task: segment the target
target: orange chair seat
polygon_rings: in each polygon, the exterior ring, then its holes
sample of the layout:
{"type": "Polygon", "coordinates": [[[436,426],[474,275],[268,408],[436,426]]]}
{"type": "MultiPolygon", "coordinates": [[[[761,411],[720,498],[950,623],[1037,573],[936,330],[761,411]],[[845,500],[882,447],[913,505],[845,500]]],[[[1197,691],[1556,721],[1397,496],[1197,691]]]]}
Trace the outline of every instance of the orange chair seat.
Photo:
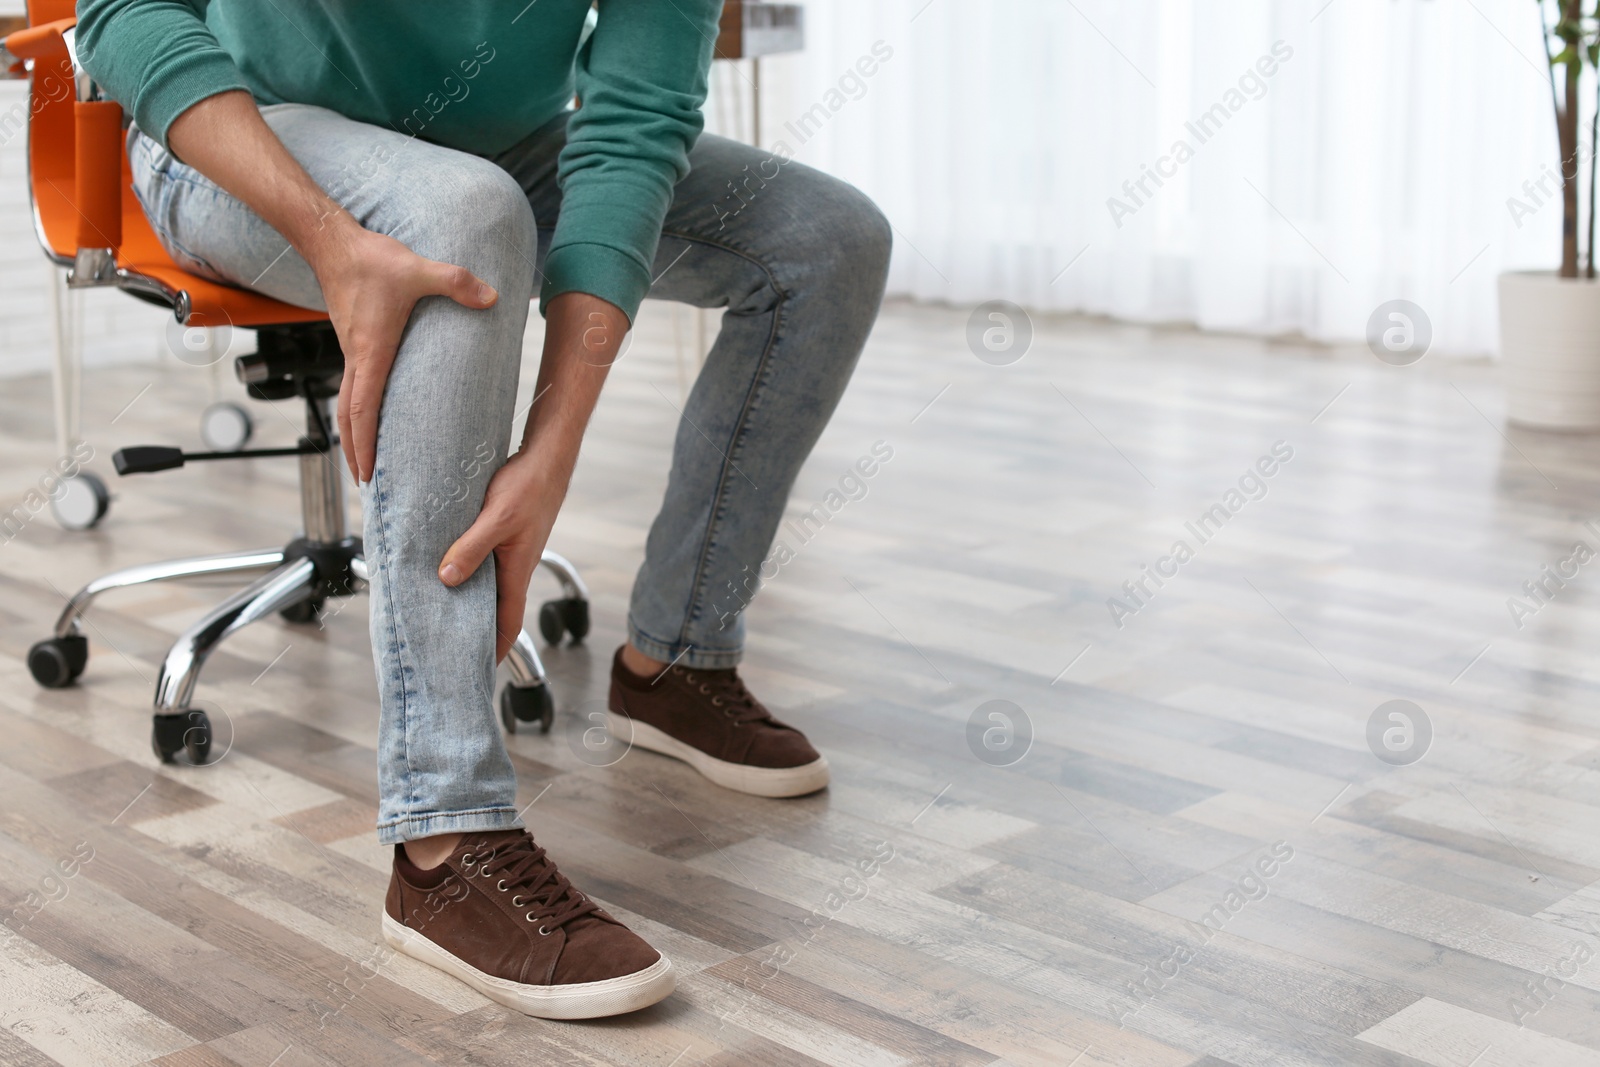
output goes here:
{"type": "MultiPolygon", "coordinates": [[[[189,325],[218,326],[226,324],[246,328],[276,324],[327,320],[325,312],[301,308],[250,291],[214,282],[185,271],[170,258],[152,229],[131,186],[131,175],[124,159],[122,189],[122,243],[114,250],[118,267],[159,282],[172,292],[188,292],[190,307],[189,325]]],[[[52,174],[36,162],[32,172],[34,201],[44,235],[58,259],[69,262],[74,254],[77,210],[71,199],[72,172],[52,174]]]]}
{"type": "Polygon", "coordinates": [[[118,266],[131,272],[158,280],[171,289],[188,292],[190,306],[189,325],[203,326],[231,325],[246,328],[273,324],[327,320],[327,313],[291,305],[257,293],[208,280],[183,270],[168,255],[145,217],[132,188],[130,176],[123,189],[123,242],[116,250],[118,266]]]}

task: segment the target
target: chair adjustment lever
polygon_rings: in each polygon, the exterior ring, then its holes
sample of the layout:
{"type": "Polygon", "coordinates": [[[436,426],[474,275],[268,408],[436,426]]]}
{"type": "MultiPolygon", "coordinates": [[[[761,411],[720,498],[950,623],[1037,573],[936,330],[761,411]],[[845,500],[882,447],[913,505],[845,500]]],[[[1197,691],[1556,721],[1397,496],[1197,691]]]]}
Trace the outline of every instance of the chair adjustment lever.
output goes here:
{"type": "Polygon", "coordinates": [[[186,452],[179,448],[166,446],[132,446],[117,450],[111,458],[118,475],[148,473],[183,467],[186,462],[287,456],[328,453],[339,443],[336,439],[324,449],[307,442],[295,447],[230,451],[186,452]]]}

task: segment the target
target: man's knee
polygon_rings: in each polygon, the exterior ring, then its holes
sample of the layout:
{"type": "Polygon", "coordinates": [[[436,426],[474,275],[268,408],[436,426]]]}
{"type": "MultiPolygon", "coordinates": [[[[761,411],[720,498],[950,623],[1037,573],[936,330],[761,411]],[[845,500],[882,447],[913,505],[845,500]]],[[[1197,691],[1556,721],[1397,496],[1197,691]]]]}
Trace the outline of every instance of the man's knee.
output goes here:
{"type": "Polygon", "coordinates": [[[421,175],[415,186],[407,189],[396,206],[398,219],[391,234],[421,256],[464,267],[499,288],[504,296],[516,295],[525,300],[532,292],[538,229],[528,199],[514,178],[494,163],[465,155],[448,166],[421,175]]]}
{"type": "Polygon", "coordinates": [[[886,275],[893,245],[893,229],[886,216],[874,201],[853,187],[848,187],[850,196],[846,198],[843,210],[849,218],[849,227],[856,236],[851,251],[863,268],[871,267],[878,277],[886,275]]]}
{"type": "Polygon", "coordinates": [[[886,278],[892,245],[893,231],[886,217],[872,200],[853,186],[836,178],[821,176],[812,192],[813,210],[808,213],[810,234],[807,244],[820,265],[849,277],[854,285],[872,289],[880,288],[886,278]]]}

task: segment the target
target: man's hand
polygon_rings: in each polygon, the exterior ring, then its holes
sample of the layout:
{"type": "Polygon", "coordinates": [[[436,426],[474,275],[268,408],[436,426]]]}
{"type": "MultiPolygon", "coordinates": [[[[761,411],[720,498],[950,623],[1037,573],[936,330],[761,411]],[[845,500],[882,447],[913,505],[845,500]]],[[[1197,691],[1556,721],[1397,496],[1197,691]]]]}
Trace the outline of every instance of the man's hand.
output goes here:
{"type": "Polygon", "coordinates": [[[168,144],[175,154],[256,211],[299,251],[316,275],[347,362],[337,410],[341,441],[351,472],[361,482],[369,480],[374,466],[379,412],[385,384],[405,326],[416,302],[426,296],[446,296],[469,308],[488,308],[496,302],[495,291],[463,268],[422,258],[391,238],[367,231],[309,177],[263,120],[251,96],[241,90],[210,96],[184,111],[168,130],[168,144]]]}
{"type": "Polygon", "coordinates": [[[630,325],[626,317],[615,305],[586,293],[568,292],[551,299],[548,309],[544,349],[522,447],[491,479],[478,520],[447,550],[438,571],[442,583],[453,588],[468,579],[492,552],[496,562],[497,606],[496,662],[503,658],[522,629],[528,587],[563,501],[577,459],[580,441],[605,379],[630,325]]]}
{"type": "Polygon", "coordinates": [[[365,230],[348,215],[337,232],[311,245],[314,250],[308,260],[317,276],[346,360],[337,409],[341,443],[352,474],[361,483],[372,478],[383,391],[404,329],[416,302],[425,296],[445,296],[468,308],[488,309],[498,300],[495,290],[466,269],[421,257],[395,239],[365,230]]]}
{"type": "Polygon", "coordinates": [[[563,499],[570,471],[529,451],[514,455],[490,480],[480,515],[467,532],[450,547],[440,567],[440,579],[448,586],[456,586],[471,576],[491,553],[494,557],[497,594],[496,631],[496,663],[503,659],[522,628],[530,579],[540,560],[563,499]]]}

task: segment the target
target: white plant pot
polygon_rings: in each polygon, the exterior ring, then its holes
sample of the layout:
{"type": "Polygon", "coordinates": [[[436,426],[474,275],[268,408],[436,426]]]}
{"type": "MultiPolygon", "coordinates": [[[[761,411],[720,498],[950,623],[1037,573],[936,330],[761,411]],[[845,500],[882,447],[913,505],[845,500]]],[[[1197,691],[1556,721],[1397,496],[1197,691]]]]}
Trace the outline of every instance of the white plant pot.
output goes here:
{"type": "Polygon", "coordinates": [[[1600,282],[1581,279],[1562,279],[1553,272],[1509,272],[1499,275],[1498,286],[1501,351],[1509,421],[1533,428],[1574,431],[1600,429],[1600,282]]]}

